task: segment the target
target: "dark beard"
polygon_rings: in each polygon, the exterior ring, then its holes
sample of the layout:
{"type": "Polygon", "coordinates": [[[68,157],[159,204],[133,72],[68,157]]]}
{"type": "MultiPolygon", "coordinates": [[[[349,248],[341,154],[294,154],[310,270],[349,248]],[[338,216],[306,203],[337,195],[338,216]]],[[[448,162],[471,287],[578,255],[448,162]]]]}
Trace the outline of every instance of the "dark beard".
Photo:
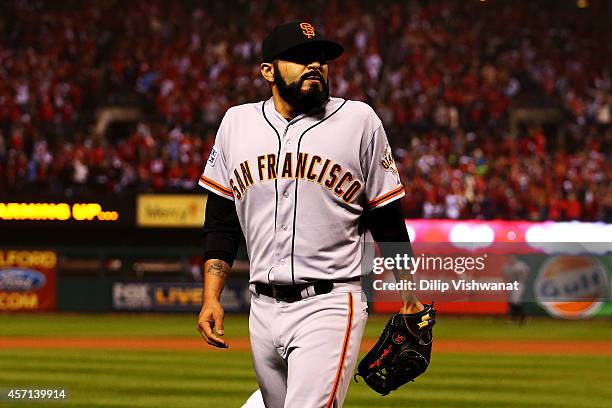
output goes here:
{"type": "Polygon", "coordinates": [[[288,85],[281,76],[277,65],[274,63],[274,82],[277,86],[279,95],[295,109],[296,113],[305,113],[322,107],[325,102],[329,99],[329,88],[327,82],[324,80],[321,81],[323,86],[321,91],[318,87],[310,87],[305,91],[301,90],[304,80],[303,78],[288,85]]]}

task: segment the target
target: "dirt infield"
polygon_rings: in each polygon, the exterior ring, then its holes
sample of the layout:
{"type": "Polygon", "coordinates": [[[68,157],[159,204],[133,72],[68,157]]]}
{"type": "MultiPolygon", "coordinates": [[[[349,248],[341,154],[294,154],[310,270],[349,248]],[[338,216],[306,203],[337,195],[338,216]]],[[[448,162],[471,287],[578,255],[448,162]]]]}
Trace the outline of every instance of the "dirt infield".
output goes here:
{"type": "MultiPolygon", "coordinates": [[[[0,337],[0,349],[16,348],[39,349],[107,349],[130,350],[194,350],[209,351],[215,349],[199,339],[193,338],[146,338],[142,337],[120,338],[81,337],[77,338],[45,337],[0,337]]],[[[612,342],[600,341],[554,341],[546,340],[542,341],[534,340],[451,340],[437,339],[434,344],[434,351],[438,353],[490,353],[513,354],[563,354],[586,355],[612,355],[612,342]]],[[[231,350],[249,351],[249,342],[247,338],[227,338],[231,350]]],[[[363,339],[361,347],[362,351],[369,350],[376,340],[371,339],[363,339]]]]}

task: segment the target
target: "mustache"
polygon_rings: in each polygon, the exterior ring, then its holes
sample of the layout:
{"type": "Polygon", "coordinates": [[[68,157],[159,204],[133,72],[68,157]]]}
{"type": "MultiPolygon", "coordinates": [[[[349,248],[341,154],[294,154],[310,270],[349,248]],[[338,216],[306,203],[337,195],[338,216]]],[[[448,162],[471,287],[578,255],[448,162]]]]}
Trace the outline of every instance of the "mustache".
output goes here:
{"type": "Polygon", "coordinates": [[[325,83],[325,80],[323,76],[320,72],[316,71],[312,71],[303,75],[299,82],[303,82],[308,79],[317,79],[321,81],[323,83],[325,83]]]}

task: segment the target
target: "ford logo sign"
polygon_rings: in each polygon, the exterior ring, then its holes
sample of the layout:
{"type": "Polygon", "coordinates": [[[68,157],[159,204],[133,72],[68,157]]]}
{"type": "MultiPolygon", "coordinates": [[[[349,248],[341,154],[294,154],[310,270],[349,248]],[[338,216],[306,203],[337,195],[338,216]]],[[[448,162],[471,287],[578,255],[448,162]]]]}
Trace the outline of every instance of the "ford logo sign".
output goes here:
{"type": "Polygon", "coordinates": [[[8,269],[0,269],[0,290],[9,291],[17,291],[24,292],[38,289],[44,286],[46,282],[44,274],[34,270],[22,268],[12,268],[8,269]]]}

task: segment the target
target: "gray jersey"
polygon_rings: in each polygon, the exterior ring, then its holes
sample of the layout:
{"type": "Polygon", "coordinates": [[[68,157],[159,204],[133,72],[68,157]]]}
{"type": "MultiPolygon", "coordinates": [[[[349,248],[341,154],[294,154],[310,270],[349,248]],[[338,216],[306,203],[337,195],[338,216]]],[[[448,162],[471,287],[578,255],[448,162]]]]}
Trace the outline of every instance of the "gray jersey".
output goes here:
{"type": "Polygon", "coordinates": [[[250,283],[294,284],[323,279],[345,279],[361,275],[361,245],[364,233],[359,227],[359,218],[364,210],[379,207],[402,197],[404,192],[382,123],[371,107],[361,102],[331,97],[320,115],[300,115],[289,122],[277,112],[271,98],[265,101],[232,107],[224,116],[199,184],[214,193],[234,201],[245,238],[250,262],[250,283]]]}

